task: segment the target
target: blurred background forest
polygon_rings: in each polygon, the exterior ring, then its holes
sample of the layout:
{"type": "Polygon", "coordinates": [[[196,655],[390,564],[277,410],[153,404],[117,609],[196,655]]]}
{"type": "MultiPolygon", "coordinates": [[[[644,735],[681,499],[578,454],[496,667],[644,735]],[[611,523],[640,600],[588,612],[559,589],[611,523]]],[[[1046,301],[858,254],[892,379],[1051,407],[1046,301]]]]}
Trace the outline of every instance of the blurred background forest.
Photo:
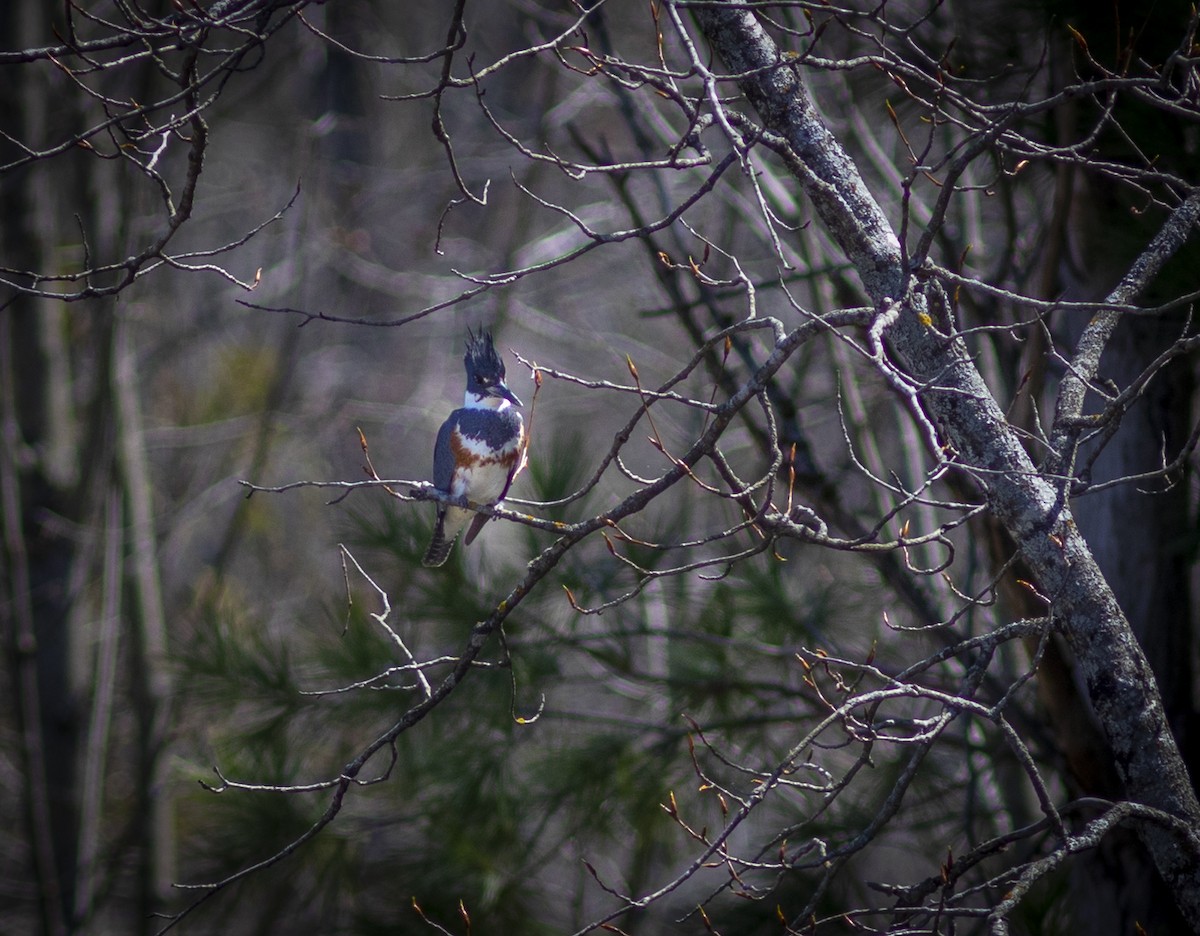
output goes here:
{"type": "MultiPolygon", "coordinates": [[[[0,931],[149,934],[197,894],[173,886],[217,881],[276,853],[318,820],[328,795],[205,789],[223,777],[249,784],[309,784],[330,778],[410,707],[419,687],[396,641],[371,615],[390,602],[387,622],[418,660],[452,659],[554,534],[498,521],[440,570],[420,567],[434,509],[372,488],[254,493],[238,485],[364,479],[360,428],[380,478],[428,480],[436,428],[463,395],[462,343],[469,326],[492,328],[528,421],[536,386],[521,359],[592,384],[542,374],[528,462],[508,506],[567,523],[598,514],[661,474],[710,422],[696,406],[658,405],[586,496],[554,506],[590,479],[642,401],[623,386],[659,387],[690,363],[705,339],[746,317],[750,281],[757,312],[796,328],[805,315],[864,306],[860,285],[777,158],[758,149],[753,174],[731,168],[674,223],[653,228],[709,178],[712,164],[661,172],[570,173],[515,146],[594,164],[662,158],[678,129],[661,106],[576,52],[529,54],[436,97],[452,5],[355,1],[267,5],[261,43],[219,28],[199,40],[213,60],[237,47],[243,56],[200,92],[114,126],[177,120],[179,132],[124,145],[116,135],[78,136],[131,104],[169,99],[173,80],[135,45],[93,55],[129,64],[73,75],[55,58],[14,55],[67,41],[63,6],[19,0],[2,5],[0,209],[5,649],[0,734],[0,931]],[[207,149],[186,218],[164,209],[163,187],[185,192],[196,131],[189,111],[202,111],[207,149]],[[642,232],[501,283],[489,275],[546,265],[585,244],[576,219],[596,230],[642,232]],[[124,266],[170,229],[170,246],[124,266]],[[88,278],[30,278],[107,265],[88,278]]],[[[894,673],[955,643],[1045,612],[981,514],[954,524],[948,574],[914,574],[948,559],[942,544],[855,552],[787,539],[742,560],[654,578],[692,553],[635,542],[683,544],[743,522],[738,503],[680,483],[622,527],[635,541],[583,540],[514,612],[452,695],[399,739],[389,779],[349,790],[338,819],[289,857],[220,893],[178,924],[182,933],[274,933],[568,933],[674,878],[729,816],[728,788],[750,792],[869,672],[821,666],[819,653],[894,673]]],[[[984,155],[948,207],[909,159],[922,112],[882,68],[813,66],[804,72],[823,113],[897,227],[945,214],[932,246],[938,263],[996,288],[955,295],[962,328],[979,327],[971,352],[1012,422],[1032,428],[1051,411],[1063,359],[1085,316],[1029,313],[1008,297],[1100,299],[1164,221],[1162,202],[1069,162],[984,155]]],[[[852,931],[844,910],[904,902],[898,887],[945,877],[954,857],[1042,818],[1027,766],[985,718],[959,717],[921,760],[881,735],[866,749],[848,718],[811,743],[792,789],[766,800],[730,841],[750,862],[807,842],[790,862],[867,836],[824,878],[820,859],[794,872],[721,862],[613,921],[628,933],[789,933],[803,907],[830,932],[852,931]]],[[[800,347],[721,443],[741,477],[758,478],[782,454],[775,499],[806,504],[840,537],[888,540],[945,523],[947,501],[978,502],[962,478],[939,477],[927,501],[902,498],[935,464],[905,399],[833,331],[800,347]]],[[[982,102],[1052,94],[1092,66],[1165,61],[1195,26],[1187,4],[915,3],[887,5],[911,33],[877,29],[868,4],[818,33],[822,62],[912,48],[946,50],[982,102]]],[[[1185,759],[1194,750],[1195,486],[1187,457],[1170,476],[1091,493],[1076,517],[1150,659],[1185,759]]],[[[1006,709],[1055,803],[1121,795],[1063,648],[1034,640],[998,648],[980,692],[1006,709]],[[1060,675],[1027,680],[1031,652],[1060,675]]],[[[471,3],[452,72],[460,79],[550,38],[648,63],[682,54],[659,3],[607,3],[584,15],[573,3],[471,3]]],[[[1015,933],[1118,932],[1095,919],[1179,925],[1136,839],[1110,836],[1098,852],[1042,877],[1011,914],[1015,933]]],[[[1161,368],[1089,475],[1098,481],[1154,471],[1186,448],[1193,430],[1194,352],[1161,368]]],[[[1089,158],[1195,178],[1197,127],[1121,100],[1121,129],[1090,139],[1089,158]]],[[[772,351],[770,332],[746,331],[706,352],[675,389],[701,402],[731,392],[772,351]]],[[[1117,331],[1104,376],[1124,388],[1188,325],[1185,306],[1117,331]]],[[[1058,145],[1085,137],[1105,102],[1073,99],[1028,119],[1021,132],[1058,145]]],[[[105,37],[136,7],[90,1],[71,19],[81,42],[105,37]]],[[[1157,282],[1150,305],[1196,289],[1193,244],[1157,282]]],[[[781,9],[782,47],[803,50],[820,3],[781,9]]],[[[969,665],[952,654],[926,665],[929,685],[953,688],[969,665]]],[[[1033,833],[1015,840],[1014,865],[1052,849],[1033,833]]],[[[896,726],[948,710],[927,699],[908,702],[896,726]]],[[[935,147],[952,153],[969,132],[948,122],[935,147]]],[[[981,902],[1004,893],[979,863],[981,902]]],[[[363,773],[383,773],[386,750],[363,773]]]]}

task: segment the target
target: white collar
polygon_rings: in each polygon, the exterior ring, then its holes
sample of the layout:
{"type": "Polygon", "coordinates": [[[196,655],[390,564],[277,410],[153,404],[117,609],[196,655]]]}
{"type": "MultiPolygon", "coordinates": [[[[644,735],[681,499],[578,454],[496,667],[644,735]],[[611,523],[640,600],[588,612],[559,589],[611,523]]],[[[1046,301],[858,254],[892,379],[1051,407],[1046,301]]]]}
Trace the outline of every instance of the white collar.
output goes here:
{"type": "Polygon", "coordinates": [[[465,393],[464,408],[468,409],[487,410],[501,412],[513,406],[510,401],[501,397],[487,396],[480,397],[469,391],[465,393]]]}

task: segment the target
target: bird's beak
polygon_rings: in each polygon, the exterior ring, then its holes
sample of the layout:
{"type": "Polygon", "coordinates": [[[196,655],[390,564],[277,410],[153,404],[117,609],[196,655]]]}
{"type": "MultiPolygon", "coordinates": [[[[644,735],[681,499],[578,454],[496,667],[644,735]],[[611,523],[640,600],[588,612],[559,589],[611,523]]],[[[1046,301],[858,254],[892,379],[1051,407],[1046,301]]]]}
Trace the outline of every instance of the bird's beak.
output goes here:
{"type": "Polygon", "coordinates": [[[502,382],[495,387],[494,394],[495,395],[507,400],[515,406],[520,407],[523,405],[517,396],[502,382]]]}

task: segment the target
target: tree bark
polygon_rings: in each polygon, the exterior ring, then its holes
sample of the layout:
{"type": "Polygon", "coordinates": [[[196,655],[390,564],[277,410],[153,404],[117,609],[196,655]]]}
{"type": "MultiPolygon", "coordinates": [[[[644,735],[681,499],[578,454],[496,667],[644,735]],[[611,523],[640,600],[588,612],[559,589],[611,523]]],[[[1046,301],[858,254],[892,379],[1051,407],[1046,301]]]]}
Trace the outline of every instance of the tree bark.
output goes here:
{"type": "MultiPolygon", "coordinates": [[[[1200,807],[1167,721],[1154,678],[1132,631],[1074,521],[1063,493],[1036,469],[983,380],[961,340],[940,333],[923,314],[930,305],[921,278],[910,275],[896,235],[851,160],[821,120],[794,66],[784,63],[774,42],[749,11],[712,5],[695,9],[696,21],[711,44],[768,129],[783,138],[794,156],[787,161],[821,220],[854,265],[866,291],[883,313],[899,302],[899,314],[886,333],[896,362],[916,380],[931,382],[921,400],[954,453],[952,458],[979,479],[994,513],[1013,538],[1072,647],[1129,797],[1184,821],[1188,834],[1145,824],[1138,830],[1191,926],[1200,931],[1200,858],[1195,830],[1200,821],[1200,807]]],[[[1200,197],[1185,202],[1123,280],[1128,298],[1136,296],[1194,227],[1200,197]]]]}

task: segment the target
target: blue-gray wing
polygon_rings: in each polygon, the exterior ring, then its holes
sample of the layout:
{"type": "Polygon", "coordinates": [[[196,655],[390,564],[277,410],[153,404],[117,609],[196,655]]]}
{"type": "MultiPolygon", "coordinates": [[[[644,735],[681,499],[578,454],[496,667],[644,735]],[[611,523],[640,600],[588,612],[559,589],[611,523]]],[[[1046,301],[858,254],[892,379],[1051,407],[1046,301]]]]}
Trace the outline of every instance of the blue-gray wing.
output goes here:
{"type": "Polygon", "coordinates": [[[442,425],[438,434],[434,454],[433,483],[437,489],[447,492],[451,490],[455,467],[453,451],[451,445],[451,437],[459,414],[456,410],[442,425]]]}

